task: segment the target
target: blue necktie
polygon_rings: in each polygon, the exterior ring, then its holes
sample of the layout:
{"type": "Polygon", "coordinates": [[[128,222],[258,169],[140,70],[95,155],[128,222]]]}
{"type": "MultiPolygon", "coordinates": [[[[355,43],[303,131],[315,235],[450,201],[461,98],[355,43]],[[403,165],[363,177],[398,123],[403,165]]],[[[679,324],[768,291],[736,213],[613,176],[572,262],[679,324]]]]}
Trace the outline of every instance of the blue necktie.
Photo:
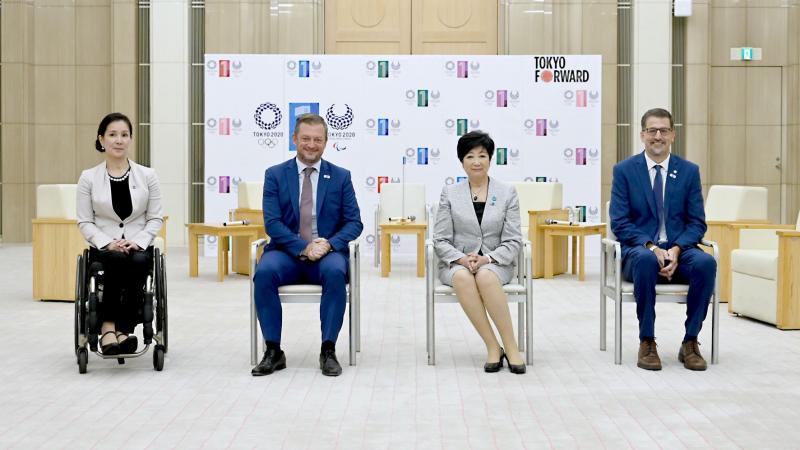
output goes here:
{"type": "Polygon", "coordinates": [[[664,212],[663,189],[663,179],[661,173],[662,165],[655,165],[656,172],[653,184],[653,190],[658,218],[658,227],[656,231],[654,242],[658,242],[660,237],[660,232],[661,226],[664,222],[664,212]]]}

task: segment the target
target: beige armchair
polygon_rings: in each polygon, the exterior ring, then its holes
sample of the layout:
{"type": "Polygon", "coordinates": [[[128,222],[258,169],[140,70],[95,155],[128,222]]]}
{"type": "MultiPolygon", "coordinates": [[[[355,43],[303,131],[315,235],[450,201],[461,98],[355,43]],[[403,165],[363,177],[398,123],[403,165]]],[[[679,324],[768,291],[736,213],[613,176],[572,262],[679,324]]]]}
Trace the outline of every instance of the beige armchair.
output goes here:
{"type": "Polygon", "coordinates": [[[767,208],[768,202],[768,192],[765,187],[751,186],[713,185],[709,190],[705,205],[706,218],[708,229],[704,238],[718,243],[719,251],[719,269],[720,302],[728,302],[728,310],[731,311],[731,280],[730,273],[731,251],[739,247],[739,230],[750,228],[759,228],[774,227],[768,220],[767,208]]]}
{"type": "Polygon", "coordinates": [[[75,289],[76,258],[87,245],[77,226],[76,210],[77,184],[39,185],[36,192],[36,218],[32,219],[33,275],[33,298],[40,300],[57,300],[74,301],[75,289]]]}
{"type": "Polygon", "coordinates": [[[739,231],[739,248],[732,251],[731,259],[732,301],[730,305],[732,312],[776,325],[779,329],[800,329],[800,251],[800,213],[796,225],[775,226],[771,229],[744,229],[739,231]]]}
{"type": "MultiPolygon", "coordinates": [[[[238,204],[236,209],[230,211],[229,216],[230,220],[234,221],[245,220],[252,224],[264,225],[262,205],[263,189],[263,182],[247,182],[243,181],[238,183],[238,204]]],[[[249,269],[250,263],[249,258],[250,254],[250,250],[247,237],[232,237],[231,254],[232,270],[237,273],[245,275],[249,275],[249,269]]],[[[266,234],[263,229],[258,239],[266,238],[266,234]]]]}
{"type": "MultiPolygon", "coordinates": [[[[569,214],[568,210],[562,209],[563,199],[563,187],[562,183],[537,182],[518,182],[513,184],[517,191],[520,209],[520,216],[522,232],[532,244],[532,278],[540,278],[544,276],[544,232],[539,228],[547,219],[568,220],[569,214]]],[[[554,275],[566,272],[568,263],[567,246],[567,237],[555,237],[553,245],[554,257],[554,275]]]]}
{"type": "MultiPolygon", "coordinates": [[[[76,208],[77,196],[77,184],[72,184],[38,185],[36,195],[36,218],[32,219],[33,277],[33,298],[41,300],[55,300],[74,301],[75,293],[75,278],[77,257],[87,245],[77,226],[76,208]]],[[[164,224],[152,245],[157,247],[166,254],[166,223],[169,216],[163,216],[164,224]]]]}

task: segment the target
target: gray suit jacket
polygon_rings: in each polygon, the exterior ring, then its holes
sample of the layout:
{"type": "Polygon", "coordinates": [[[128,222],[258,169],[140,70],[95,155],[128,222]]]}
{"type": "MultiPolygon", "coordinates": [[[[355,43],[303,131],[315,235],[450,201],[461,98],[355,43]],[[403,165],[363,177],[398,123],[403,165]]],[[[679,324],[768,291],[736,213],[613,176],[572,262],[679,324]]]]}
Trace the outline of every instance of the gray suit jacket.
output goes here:
{"type": "MultiPolygon", "coordinates": [[[[514,271],[513,267],[522,244],[518,198],[515,188],[494,178],[490,178],[487,201],[482,220],[479,226],[474,209],[467,180],[443,188],[436,217],[433,240],[435,251],[440,260],[440,278],[451,264],[468,253],[481,251],[483,255],[490,256],[496,263],[492,269],[500,276],[501,281],[506,282],[512,278],[514,271]]],[[[447,284],[450,280],[441,280],[447,284]]]]}
{"type": "Polygon", "coordinates": [[[123,236],[137,244],[140,248],[145,249],[150,245],[163,224],[160,188],[157,177],[153,169],[130,162],[129,185],[132,203],[132,214],[122,221],[113,209],[110,183],[105,162],[82,172],[77,187],[77,216],[79,230],[91,245],[99,249],[107,245],[115,238],[119,239],[123,236]]]}

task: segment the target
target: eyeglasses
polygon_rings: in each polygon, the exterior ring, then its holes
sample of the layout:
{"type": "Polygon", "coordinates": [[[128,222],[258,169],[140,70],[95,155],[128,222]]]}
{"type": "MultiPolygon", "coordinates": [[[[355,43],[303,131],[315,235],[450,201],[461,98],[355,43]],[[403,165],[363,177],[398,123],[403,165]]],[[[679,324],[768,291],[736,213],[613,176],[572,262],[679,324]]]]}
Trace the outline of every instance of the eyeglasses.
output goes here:
{"type": "Polygon", "coordinates": [[[673,129],[669,128],[646,128],[642,131],[644,132],[650,136],[655,137],[659,131],[662,136],[666,136],[670,135],[673,131],[673,129]]]}

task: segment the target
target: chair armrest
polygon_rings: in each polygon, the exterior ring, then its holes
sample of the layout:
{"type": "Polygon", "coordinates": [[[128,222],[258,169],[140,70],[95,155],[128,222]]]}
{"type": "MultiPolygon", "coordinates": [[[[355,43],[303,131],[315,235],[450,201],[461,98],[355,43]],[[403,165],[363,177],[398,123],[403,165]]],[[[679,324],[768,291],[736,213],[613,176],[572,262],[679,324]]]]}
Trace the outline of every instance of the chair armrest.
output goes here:
{"type": "Polygon", "coordinates": [[[706,239],[702,239],[700,243],[700,245],[712,248],[713,254],[715,261],[719,262],[719,249],[718,245],[715,241],[711,241],[706,239]]]}
{"type": "Polygon", "coordinates": [[[350,254],[354,254],[358,252],[360,249],[360,241],[361,240],[358,239],[351,241],[348,243],[348,247],[350,254]]]}
{"type": "Polygon", "coordinates": [[[603,251],[605,255],[612,255],[616,259],[621,258],[621,245],[619,241],[613,239],[607,238],[602,238],[601,241],[603,251]]]}
{"type": "Polygon", "coordinates": [[[527,239],[522,239],[523,246],[518,255],[516,266],[517,270],[517,279],[521,284],[523,280],[532,278],[532,245],[531,241],[527,239]]]}

